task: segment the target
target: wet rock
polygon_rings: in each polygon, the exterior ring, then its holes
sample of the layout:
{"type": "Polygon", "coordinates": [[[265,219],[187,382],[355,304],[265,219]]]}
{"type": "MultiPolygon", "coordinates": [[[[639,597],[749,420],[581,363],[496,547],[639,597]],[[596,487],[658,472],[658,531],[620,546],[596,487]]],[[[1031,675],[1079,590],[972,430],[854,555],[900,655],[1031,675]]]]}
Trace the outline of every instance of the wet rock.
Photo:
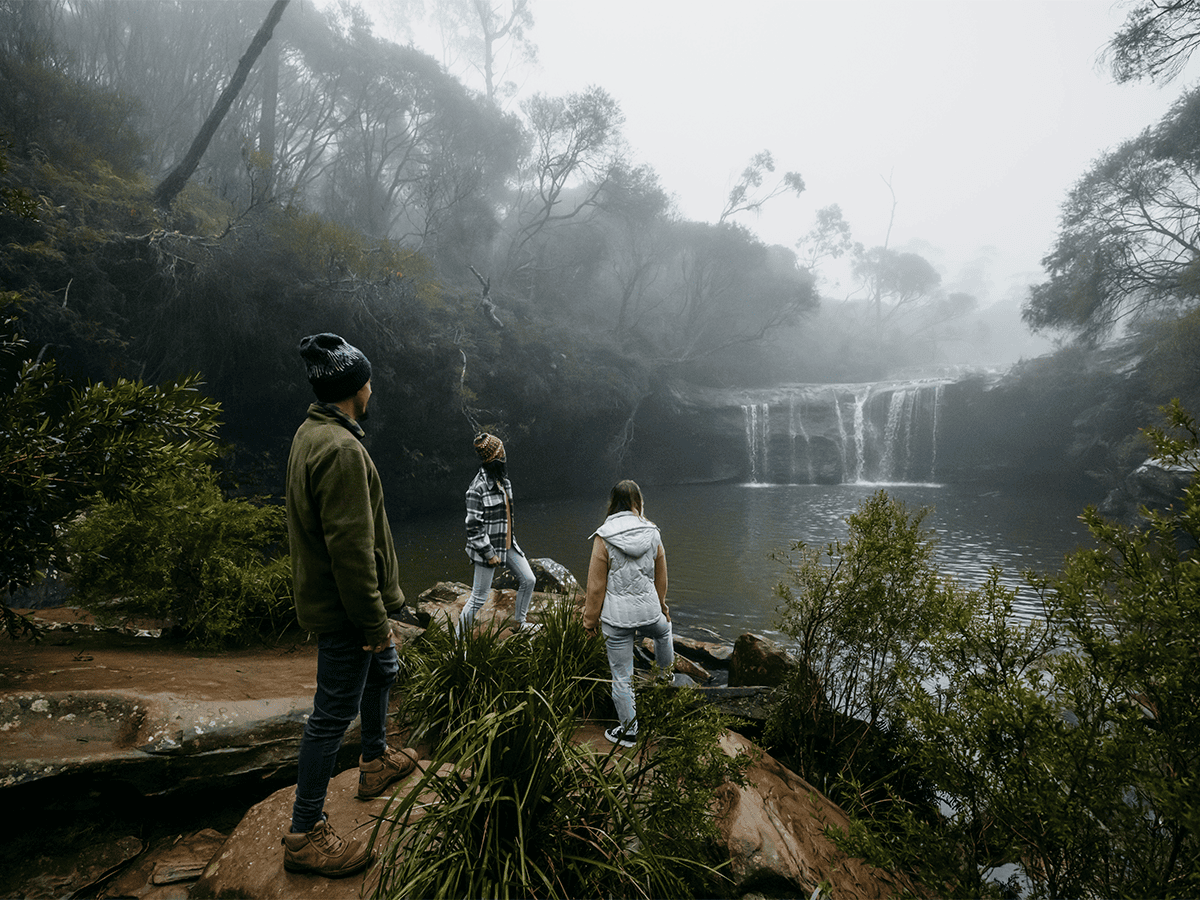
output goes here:
{"type": "MultiPolygon", "coordinates": [[[[697,684],[705,684],[711,681],[713,677],[705,668],[677,651],[675,655],[674,668],[675,672],[686,675],[697,684]]],[[[635,664],[642,668],[647,668],[654,663],[654,644],[652,639],[644,638],[636,644],[635,664]]]]}
{"type": "Polygon", "coordinates": [[[205,868],[228,837],[215,829],[207,828],[189,835],[179,835],[152,848],[105,886],[98,895],[101,900],[108,898],[135,898],[139,900],[166,900],[171,897],[186,897],[191,889],[191,884],[199,879],[205,868]]]}
{"type": "MultiPolygon", "coordinates": [[[[529,562],[536,579],[535,592],[565,595],[582,592],[582,589],[574,576],[564,566],[549,558],[531,558],[529,562]]],[[[497,571],[493,583],[493,588],[516,589],[518,585],[516,578],[505,566],[497,571]]]]}
{"type": "Polygon", "coordinates": [[[708,668],[727,668],[733,652],[733,647],[726,643],[711,641],[702,641],[680,636],[677,633],[674,637],[674,646],[677,655],[681,655],[708,668]]]}
{"type": "Polygon", "coordinates": [[[122,836],[114,839],[104,840],[64,854],[56,854],[54,846],[48,846],[46,853],[23,867],[20,887],[5,884],[5,879],[0,878],[0,889],[4,896],[20,896],[29,900],[40,900],[44,898],[59,898],[85,895],[92,888],[142,852],[143,842],[134,836],[122,836]]]}
{"type": "Polygon", "coordinates": [[[755,763],[749,768],[744,788],[728,782],[718,789],[715,813],[718,829],[730,857],[729,873],[735,882],[734,896],[742,896],[751,891],[761,891],[770,896],[810,896],[822,882],[832,888],[824,894],[851,900],[873,900],[897,896],[924,896],[922,892],[906,878],[873,867],[838,850],[824,830],[831,825],[846,830],[850,826],[846,814],[805,781],[735,732],[727,732],[722,741],[722,749],[731,756],[744,753],[759,754],[755,763]]]}
{"type": "Polygon", "coordinates": [[[1140,512],[1143,507],[1159,511],[1164,510],[1179,500],[1194,477],[1194,471],[1187,467],[1165,464],[1148,459],[1125,477],[1118,487],[1111,491],[1098,508],[1103,515],[1129,527],[1141,527],[1146,521],[1140,512]]]}
{"type": "MultiPolygon", "coordinates": [[[[283,866],[282,837],[289,826],[295,787],[288,787],[278,791],[251,809],[212,858],[188,896],[194,900],[222,897],[251,897],[261,900],[315,900],[326,898],[356,898],[370,895],[379,876],[375,863],[362,873],[338,879],[286,872],[283,866]]],[[[358,771],[355,767],[331,779],[324,809],[333,828],[341,837],[369,837],[392,797],[391,792],[370,802],[356,799],[358,771]]],[[[418,782],[427,763],[421,763],[415,772],[394,788],[401,795],[418,782]]]]}
{"type": "Polygon", "coordinates": [[[763,686],[743,686],[735,687],[702,685],[697,688],[697,696],[699,700],[713,706],[723,713],[743,722],[760,725],[766,721],[770,698],[774,688],[763,686]]]}
{"type": "Polygon", "coordinates": [[[776,686],[784,682],[790,669],[796,664],[791,654],[768,639],[752,633],[747,633],[740,636],[735,643],[729,665],[729,678],[728,683],[730,687],[755,685],[776,686]]]}

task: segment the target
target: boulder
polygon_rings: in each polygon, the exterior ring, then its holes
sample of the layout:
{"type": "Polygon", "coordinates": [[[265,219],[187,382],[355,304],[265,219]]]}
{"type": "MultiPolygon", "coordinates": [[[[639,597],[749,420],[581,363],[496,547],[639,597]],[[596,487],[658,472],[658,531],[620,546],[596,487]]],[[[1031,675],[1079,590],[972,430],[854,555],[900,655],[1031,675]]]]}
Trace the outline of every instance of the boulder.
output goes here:
{"type": "Polygon", "coordinates": [[[1103,515],[1130,527],[1141,527],[1146,521],[1140,512],[1143,507],[1159,511],[1164,510],[1178,501],[1195,476],[1195,470],[1184,466],[1165,464],[1149,458],[1127,475],[1118,486],[1108,494],[1098,508],[1103,515]]]}
{"type": "MultiPolygon", "coordinates": [[[[846,815],[795,774],[736,733],[729,732],[722,738],[721,747],[729,755],[750,754],[754,757],[743,786],[727,784],[718,789],[714,811],[721,839],[730,856],[730,871],[738,897],[752,891],[809,896],[819,884],[833,885],[831,895],[860,900],[908,894],[922,896],[916,886],[900,877],[876,869],[839,851],[823,831],[827,825],[848,828],[846,815]]],[[[194,900],[219,897],[290,898],[354,898],[371,894],[378,876],[375,864],[360,874],[341,879],[291,874],[283,870],[282,836],[289,822],[294,788],[280,790],[250,810],[209,862],[188,896],[194,900]]],[[[356,799],[357,770],[350,769],[331,780],[325,808],[336,831],[343,835],[368,835],[389,802],[387,796],[367,803],[356,799]]],[[[609,748],[601,735],[602,726],[584,722],[575,740],[590,742],[603,753],[609,748]]],[[[416,784],[425,764],[396,788],[399,796],[416,784]]]]}
{"type": "Polygon", "coordinates": [[[712,641],[702,641],[674,634],[674,647],[677,655],[681,655],[707,668],[727,668],[734,649],[729,644],[712,641]]]}
{"type": "Polygon", "coordinates": [[[54,844],[46,845],[45,853],[24,861],[20,885],[9,883],[9,872],[4,870],[17,868],[15,864],[0,868],[0,896],[25,898],[29,900],[95,895],[88,892],[138,855],[143,849],[143,842],[135,836],[126,835],[97,841],[68,856],[56,854],[54,844]]]}
{"type": "Polygon", "coordinates": [[[824,829],[831,825],[848,831],[849,821],[846,814],[805,781],[735,732],[726,732],[720,746],[728,755],[753,754],[757,757],[748,770],[744,786],[727,783],[717,790],[716,824],[730,859],[729,875],[735,880],[735,896],[759,891],[772,896],[810,896],[823,884],[822,895],[852,900],[872,900],[898,896],[925,896],[924,892],[907,878],[875,868],[838,850],[824,829]]]}
{"type": "MultiPolygon", "coordinates": [[[[676,641],[676,651],[674,665],[674,671],[686,675],[695,682],[699,684],[705,684],[711,681],[713,676],[705,668],[678,652],[678,641],[676,641]]],[[[640,667],[647,668],[654,662],[654,641],[649,638],[644,638],[636,645],[635,664],[640,667]]]]}
{"type": "Polygon", "coordinates": [[[696,694],[698,700],[714,707],[722,713],[742,722],[760,726],[767,720],[770,698],[774,688],[763,686],[746,686],[732,687],[717,685],[710,686],[702,685],[697,687],[696,694]]]}
{"type": "Polygon", "coordinates": [[[107,883],[98,895],[103,900],[107,898],[135,898],[139,900],[164,900],[187,897],[194,882],[199,878],[210,861],[228,837],[210,827],[188,835],[180,835],[152,847],[133,864],[107,883]]]}
{"type": "Polygon", "coordinates": [[[796,664],[792,654],[765,637],[746,632],[736,640],[729,663],[729,686],[777,686],[785,682],[789,670],[796,664]]]}
{"type": "MultiPolygon", "coordinates": [[[[433,620],[440,620],[446,626],[455,628],[470,597],[471,586],[461,583],[440,582],[420,594],[417,599],[416,615],[422,626],[427,627],[433,620]]],[[[502,589],[494,586],[488,600],[476,614],[475,627],[493,627],[512,617],[515,607],[516,589],[502,589]]],[[[548,604],[560,601],[561,597],[535,591],[530,602],[529,617],[530,621],[537,621],[548,604]]]]}
{"type": "MultiPolygon", "coordinates": [[[[536,592],[566,595],[582,592],[579,583],[566,567],[549,558],[532,558],[529,562],[536,578],[535,587],[536,592]]],[[[504,566],[497,571],[493,581],[493,588],[516,589],[518,585],[515,576],[504,566]]]]}
{"type": "MultiPolygon", "coordinates": [[[[287,872],[283,866],[282,838],[289,826],[295,788],[291,786],[276,792],[250,810],[211,859],[188,896],[194,900],[223,897],[245,897],[260,900],[315,900],[319,898],[357,898],[371,893],[378,875],[374,864],[362,873],[337,879],[287,872]]],[[[359,801],[356,797],[358,770],[353,767],[330,780],[324,811],[335,831],[342,837],[368,837],[392,796],[388,794],[371,801],[359,801]]],[[[424,769],[419,765],[417,770],[397,786],[399,792],[418,781],[424,769]]]]}

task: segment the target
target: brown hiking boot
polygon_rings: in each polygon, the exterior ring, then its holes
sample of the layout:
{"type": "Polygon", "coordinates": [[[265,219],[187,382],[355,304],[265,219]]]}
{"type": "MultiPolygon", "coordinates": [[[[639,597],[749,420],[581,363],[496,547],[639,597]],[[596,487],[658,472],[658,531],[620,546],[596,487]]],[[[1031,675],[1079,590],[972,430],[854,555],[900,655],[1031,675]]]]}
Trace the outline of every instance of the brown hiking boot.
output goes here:
{"type": "Polygon", "coordinates": [[[337,835],[326,820],[322,820],[307,833],[286,833],[282,842],[285,848],[284,867],[288,872],[313,874],[333,878],[351,875],[363,869],[370,861],[370,849],[368,843],[361,839],[346,840],[337,835]]]}
{"type": "Polygon", "coordinates": [[[380,796],[387,787],[404,778],[416,768],[417,752],[409,748],[397,752],[388,747],[381,758],[364,763],[360,758],[359,770],[360,770],[357,798],[361,800],[369,800],[380,796]]]}

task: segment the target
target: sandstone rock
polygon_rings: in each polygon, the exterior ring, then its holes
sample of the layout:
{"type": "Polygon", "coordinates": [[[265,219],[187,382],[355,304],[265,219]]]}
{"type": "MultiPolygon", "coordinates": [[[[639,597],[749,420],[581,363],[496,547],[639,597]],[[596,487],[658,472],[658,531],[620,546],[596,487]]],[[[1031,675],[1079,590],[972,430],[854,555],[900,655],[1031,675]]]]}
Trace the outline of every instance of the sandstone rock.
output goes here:
{"type": "Polygon", "coordinates": [[[677,634],[673,636],[676,655],[682,655],[706,667],[727,667],[734,648],[724,643],[702,641],[684,637],[677,634]]]}
{"type": "MultiPolygon", "coordinates": [[[[528,561],[535,576],[535,592],[565,595],[581,592],[582,589],[574,576],[564,566],[549,558],[533,558],[528,561]]],[[[516,578],[505,566],[497,571],[493,581],[493,588],[514,589],[518,586],[516,578]]]]}
{"type": "MultiPolygon", "coordinates": [[[[757,759],[748,771],[745,788],[728,783],[718,790],[715,812],[721,837],[729,853],[735,895],[764,890],[772,895],[809,896],[819,883],[832,884],[834,897],[864,900],[900,895],[904,890],[920,897],[918,889],[906,880],[874,868],[839,851],[824,833],[825,825],[849,827],[845,814],[799,777],[736,733],[729,732],[722,738],[721,747],[727,754],[757,754],[757,759]]],[[[375,864],[364,873],[339,880],[284,872],[281,837],[289,821],[294,789],[288,786],[250,810],[209,863],[189,894],[193,900],[216,897],[293,898],[350,898],[370,895],[378,877],[375,864]]],[[[338,834],[369,835],[377,817],[384,813],[388,798],[365,802],[356,800],[357,769],[350,769],[332,779],[325,808],[338,834]]],[[[582,723],[574,741],[590,743],[602,753],[610,749],[598,723],[582,723]]],[[[425,764],[396,788],[398,796],[416,786],[425,764]]]]}
{"type": "Polygon", "coordinates": [[[783,683],[790,668],[796,664],[792,655],[768,639],[752,633],[747,633],[740,636],[735,643],[729,666],[729,678],[728,683],[730,687],[755,685],[776,686],[783,683]]]}
{"type": "Polygon", "coordinates": [[[135,898],[139,900],[166,900],[170,897],[186,897],[191,888],[191,883],[198,879],[215,854],[225,842],[227,836],[210,827],[190,835],[180,835],[173,840],[152,848],[128,868],[106,885],[98,896],[103,900],[107,898],[135,898]]]}
{"type": "MultiPolygon", "coordinates": [[[[24,869],[24,882],[20,886],[20,896],[29,900],[70,897],[87,895],[87,890],[136,857],[143,849],[143,841],[133,836],[125,836],[98,842],[70,856],[55,855],[53,846],[47,846],[45,855],[29,862],[24,869]]],[[[18,896],[17,891],[9,892],[15,886],[6,884],[5,873],[0,872],[0,888],[5,896],[18,896]]]]}
{"type": "MultiPolygon", "coordinates": [[[[698,684],[705,684],[712,680],[713,675],[700,665],[677,651],[675,657],[674,668],[676,672],[686,675],[698,684]]],[[[643,638],[636,646],[639,653],[635,655],[635,664],[639,663],[647,667],[654,662],[654,647],[653,640],[649,638],[643,638]]]]}
{"type": "Polygon", "coordinates": [[[700,686],[696,689],[698,699],[716,708],[724,714],[743,721],[760,725],[766,721],[768,712],[770,696],[774,689],[766,686],[742,686],[738,687],[718,686],[700,686]]]}
{"type": "MultiPolygon", "coordinates": [[[[455,628],[470,597],[471,587],[461,583],[450,583],[442,582],[425,591],[418,597],[417,614],[423,625],[427,626],[434,620],[442,621],[444,627],[455,628]]],[[[488,600],[475,616],[475,627],[493,627],[512,617],[515,607],[516,590],[510,589],[500,589],[494,586],[488,600]]],[[[550,603],[560,602],[560,597],[550,594],[539,593],[536,589],[530,602],[529,621],[538,621],[542,610],[550,603]]]]}
{"type": "Polygon", "coordinates": [[[1146,521],[1140,511],[1144,507],[1154,510],[1164,510],[1179,499],[1195,474],[1188,467],[1164,464],[1149,458],[1125,477],[1120,485],[1109,493],[1099,506],[1099,510],[1103,515],[1130,527],[1142,527],[1146,521]]]}
{"type": "MultiPolygon", "coordinates": [[[[282,837],[289,826],[295,787],[288,787],[278,791],[251,809],[209,863],[189,894],[192,900],[225,897],[244,897],[262,900],[310,900],[369,896],[379,876],[374,863],[362,873],[338,879],[285,872],[283,865],[282,837]]],[[[353,767],[330,780],[325,811],[334,830],[343,837],[369,837],[377,821],[391,801],[391,793],[371,801],[361,801],[356,798],[358,770],[353,767]]],[[[395,787],[400,795],[419,781],[427,764],[422,762],[414,773],[395,787]]]]}
{"type": "MultiPolygon", "coordinates": [[[[735,894],[741,896],[751,891],[763,891],[772,896],[808,896],[822,883],[832,886],[826,895],[849,900],[872,900],[904,895],[924,896],[917,886],[905,878],[875,868],[838,850],[823,830],[830,824],[847,830],[849,822],[844,812],[802,779],[764,752],[748,770],[745,788],[728,782],[718,790],[717,825],[730,855],[730,874],[736,885],[735,894]]],[[[736,733],[727,732],[722,741],[722,750],[731,755],[760,752],[750,742],[736,733]]]]}

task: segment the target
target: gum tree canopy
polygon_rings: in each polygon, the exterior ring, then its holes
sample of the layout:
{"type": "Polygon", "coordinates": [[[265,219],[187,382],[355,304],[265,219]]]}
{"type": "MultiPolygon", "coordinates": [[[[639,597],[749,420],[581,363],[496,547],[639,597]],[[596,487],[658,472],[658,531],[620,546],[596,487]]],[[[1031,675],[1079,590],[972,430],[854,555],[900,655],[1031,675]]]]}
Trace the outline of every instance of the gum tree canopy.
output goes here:
{"type": "Polygon", "coordinates": [[[1123,319],[1184,313],[1195,308],[1200,300],[1200,267],[1197,263],[1200,226],[1200,88],[1187,92],[1160,122],[1100,158],[1073,188],[1064,204],[1058,238],[1043,262],[1050,279],[1032,288],[1021,316],[1033,330],[1064,330],[1091,341],[1106,336],[1123,319]]]}

